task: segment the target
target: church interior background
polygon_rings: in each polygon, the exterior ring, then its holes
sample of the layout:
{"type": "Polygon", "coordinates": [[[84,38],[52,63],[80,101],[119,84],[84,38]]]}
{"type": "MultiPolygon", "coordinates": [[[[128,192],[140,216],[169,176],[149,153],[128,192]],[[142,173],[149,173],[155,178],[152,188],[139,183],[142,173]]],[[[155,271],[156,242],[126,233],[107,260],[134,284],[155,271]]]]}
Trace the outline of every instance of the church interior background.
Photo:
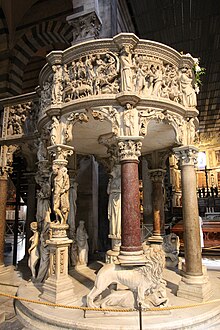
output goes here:
{"type": "MultiPolygon", "coordinates": [[[[66,119],[68,123],[76,125],[76,132],[71,140],[71,132],[67,130],[60,133],[64,140],[54,142],[53,136],[57,118],[61,119],[62,115],[54,105],[60,97],[68,112],[68,103],[81,101],[85,97],[101,95],[118,92],[117,80],[110,69],[108,84],[94,83],[92,93],[88,84],[85,90],[76,85],[69,90],[69,78],[63,74],[64,85],[60,95],[56,90],[50,90],[51,78],[48,67],[57,67],[64,62],[64,72],[71,77],[74,65],[83,66],[89,58],[86,47],[82,51],[82,58],[77,62],[67,49],[72,46],[76,46],[76,54],[80,52],[80,44],[86,41],[113,38],[120,46],[120,38],[114,37],[120,33],[131,33],[139,38],[157,42],[159,46],[164,44],[174,49],[183,57],[190,54],[193,59],[198,59],[199,75],[194,62],[194,85],[197,89],[197,103],[195,113],[189,111],[185,126],[176,120],[174,124],[167,114],[164,115],[167,126],[180,127],[188,140],[184,144],[193,146],[198,149],[198,160],[195,166],[198,213],[203,219],[204,252],[211,248],[218,252],[220,241],[219,233],[220,223],[220,132],[219,104],[220,100],[220,7],[215,0],[206,1],[192,0],[136,0],[27,0],[0,0],[0,149],[0,264],[4,265],[4,253],[12,247],[13,261],[14,265],[22,261],[27,263],[28,257],[29,240],[33,235],[29,225],[34,221],[39,222],[37,207],[42,189],[42,178],[47,177],[51,189],[53,189],[53,181],[52,167],[47,164],[45,154],[54,167],[59,156],[59,146],[65,141],[73,141],[74,151],[70,148],[63,149],[66,153],[58,165],[67,166],[70,180],[69,195],[72,199],[68,219],[70,226],[68,235],[71,240],[75,239],[76,229],[83,220],[88,236],[89,262],[97,259],[104,260],[106,251],[114,251],[106,257],[112,258],[118,253],[117,246],[120,234],[109,232],[109,178],[114,178],[115,155],[111,148],[116,142],[109,143],[108,137],[102,137],[103,131],[98,124],[90,125],[91,118],[97,122],[105,121],[105,110],[96,110],[98,102],[84,107],[95,107],[84,112],[78,107],[78,112],[66,119]],[[18,244],[21,238],[24,244],[24,255],[18,256],[18,244]],[[51,146],[44,130],[44,125],[50,133],[51,146]],[[99,135],[99,146],[94,146],[93,139],[99,135]],[[51,91],[52,104],[48,104],[48,95],[51,91]],[[89,128],[87,134],[83,129],[86,124],[89,128]],[[107,146],[108,152],[107,156],[102,152],[107,146]],[[91,141],[86,141],[87,135],[91,136],[91,141]],[[53,105],[53,94],[56,101],[53,105]],[[67,153],[69,158],[66,165],[67,153]]],[[[159,141],[155,152],[149,149],[140,156],[138,166],[140,229],[142,241],[154,235],[158,229],[155,224],[155,198],[162,201],[164,216],[164,228],[159,230],[159,234],[165,235],[173,232],[180,236],[182,252],[184,243],[183,236],[183,182],[181,182],[181,170],[178,159],[172,149],[180,145],[173,143],[169,148],[165,141],[159,141]],[[156,170],[161,171],[157,175],[160,179],[163,196],[153,194],[158,180],[151,173],[156,170]]],[[[135,96],[125,103],[123,96],[117,98],[121,106],[126,108],[128,103],[135,107],[135,96]]],[[[179,95],[174,92],[169,96],[171,101],[181,103],[179,95]]],[[[105,61],[113,67],[113,50],[105,61]]],[[[149,125],[150,139],[158,139],[149,125]]],[[[94,53],[93,63],[104,60],[94,53]]],[[[56,214],[55,209],[49,217],[55,222],[56,214]]],[[[70,264],[74,267],[76,260],[70,257],[70,264]]],[[[112,111],[112,123],[118,119],[112,111]]],[[[139,65],[137,60],[133,56],[133,65],[139,65]]],[[[86,75],[81,67],[81,78],[86,75]]],[[[154,59],[159,68],[160,62],[154,59]]],[[[50,204],[54,202],[50,196],[50,204]]]]}

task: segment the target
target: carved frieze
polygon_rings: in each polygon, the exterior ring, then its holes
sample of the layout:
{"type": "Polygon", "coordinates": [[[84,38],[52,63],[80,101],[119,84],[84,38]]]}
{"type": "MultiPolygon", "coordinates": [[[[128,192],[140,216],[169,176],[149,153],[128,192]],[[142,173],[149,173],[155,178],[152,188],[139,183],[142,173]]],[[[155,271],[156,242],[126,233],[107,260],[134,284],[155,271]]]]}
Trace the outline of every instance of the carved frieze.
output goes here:
{"type": "Polygon", "coordinates": [[[5,115],[4,114],[3,132],[3,136],[12,136],[17,135],[30,134],[34,132],[36,128],[36,125],[38,113],[38,103],[33,101],[28,101],[28,102],[12,105],[4,109],[5,115]]]}
{"type": "MultiPolygon", "coordinates": [[[[67,57],[63,51],[63,60],[58,63],[54,64],[50,61],[51,68],[47,80],[41,82],[42,94],[42,99],[41,104],[42,108],[46,107],[50,101],[53,105],[60,104],[87,97],[109,94],[129,93],[138,95],[140,98],[161,99],[177,103],[187,108],[196,108],[196,96],[194,80],[193,65],[193,59],[190,55],[188,56],[173,54],[171,50],[165,50],[166,46],[161,45],[162,53],[159,52],[159,46],[152,43],[148,51],[147,44],[140,46],[143,42],[138,41],[138,37],[134,43],[131,36],[119,36],[112,41],[110,40],[105,46],[101,47],[101,42],[96,41],[98,49],[96,49],[96,42],[86,45],[82,45],[81,53],[79,44],[75,53],[70,53],[67,49],[67,57]],[[170,62],[168,54],[171,51],[170,58],[170,62]]],[[[83,30],[81,29],[76,33],[75,38],[79,38],[85,29],[86,33],[93,33],[92,30],[88,30],[88,24],[83,25],[83,30]]],[[[76,31],[79,27],[78,22],[76,25],[76,31]]]]}

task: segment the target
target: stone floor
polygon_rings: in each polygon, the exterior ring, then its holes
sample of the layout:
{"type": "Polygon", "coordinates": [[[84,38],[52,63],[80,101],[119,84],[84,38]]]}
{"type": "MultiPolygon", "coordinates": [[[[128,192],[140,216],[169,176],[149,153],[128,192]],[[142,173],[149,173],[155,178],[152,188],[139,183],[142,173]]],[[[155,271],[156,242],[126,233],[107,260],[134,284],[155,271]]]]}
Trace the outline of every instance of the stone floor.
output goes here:
{"type": "MultiPolygon", "coordinates": [[[[18,286],[22,284],[27,284],[28,282],[23,279],[23,275],[27,276],[27,268],[19,266],[20,271],[12,269],[14,267],[8,267],[3,271],[1,271],[0,280],[0,291],[15,295],[17,291],[18,286]]],[[[10,298],[0,297],[0,301],[1,311],[5,313],[5,322],[0,324],[0,330],[17,330],[26,329],[19,321],[14,311],[13,302],[10,298]]],[[[213,288],[214,294],[213,299],[220,298],[220,289],[219,291],[220,283],[220,259],[214,258],[204,258],[204,264],[206,264],[208,268],[208,272],[211,283],[213,288]]],[[[170,270],[165,270],[165,277],[167,281],[168,285],[169,297],[172,301],[172,305],[184,305],[188,303],[193,303],[193,302],[182,299],[175,296],[175,292],[177,288],[178,275],[174,273],[170,270]],[[172,277],[172,281],[170,280],[172,277]]],[[[217,330],[220,329],[220,320],[218,320],[209,325],[200,326],[196,329],[204,330],[203,329],[217,330]]],[[[184,309],[181,312],[182,318],[184,315],[188,318],[191,314],[192,319],[196,316],[196,309],[184,309]]],[[[166,319],[166,316],[157,316],[158,322],[166,319]]],[[[202,313],[206,309],[201,308],[200,312],[202,313]]],[[[76,273],[74,276],[74,271],[72,271],[72,275],[76,278],[76,273]]],[[[161,325],[161,328],[156,329],[165,329],[161,325]]],[[[145,317],[142,322],[146,322],[145,317]]],[[[212,308],[210,304],[210,313],[212,308]]],[[[94,267],[94,263],[91,268],[90,270],[94,267]]],[[[81,279],[77,278],[80,283],[81,279]]],[[[108,330],[108,326],[104,328],[108,330]]],[[[179,316],[176,316],[178,320],[179,316]]],[[[153,325],[151,329],[154,329],[153,325]]],[[[181,328],[185,330],[185,327],[181,328]]],[[[85,284],[88,286],[88,283],[85,284]]],[[[150,321],[150,318],[147,319],[150,321]]],[[[172,317],[174,316],[172,313],[172,317]]],[[[207,311],[207,305],[206,308],[207,311]]]]}
{"type": "MultiPolygon", "coordinates": [[[[22,284],[28,284],[27,280],[30,278],[30,271],[25,265],[25,263],[20,262],[16,270],[13,266],[10,266],[0,269],[0,292],[8,293],[12,295],[16,294],[18,287],[22,284]]],[[[0,296],[0,330],[22,330],[26,329],[20,322],[15,314],[13,303],[12,299],[0,296]]],[[[203,262],[207,267],[210,280],[214,294],[212,299],[220,299],[220,257],[215,256],[211,257],[203,257],[203,262]]],[[[177,320],[181,317],[182,319],[191,317],[193,321],[197,313],[201,313],[201,316],[210,309],[210,314],[212,310],[212,305],[208,305],[203,308],[182,309],[179,313],[173,313],[169,316],[158,316],[153,317],[157,320],[158,326],[164,322],[164,326],[158,327],[152,326],[146,328],[148,329],[167,329],[166,324],[170,318],[177,320]]],[[[173,305],[184,305],[194,303],[190,301],[176,297],[175,293],[177,288],[177,284],[179,280],[178,274],[170,270],[165,270],[165,278],[168,284],[168,295],[173,305]]],[[[220,330],[220,318],[217,318],[217,320],[213,320],[212,324],[206,324],[198,326],[196,329],[205,330],[220,330]]],[[[82,283],[82,279],[77,274],[74,270],[70,273],[78,282],[80,286],[84,285],[88,288],[88,283],[82,283]]],[[[152,317],[143,317],[143,329],[145,329],[146,325],[152,317]]],[[[11,261],[12,254],[10,251],[6,256],[7,264],[11,261]]],[[[87,270],[89,275],[95,272],[94,268],[94,264],[87,270]]],[[[186,329],[184,325],[182,328],[177,327],[176,329],[186,329]]],[[[135,329],[139,329],[138,321],[135,329]]],[[[22,255],[21,251],[19,257],[21,259],[23,255],[22,255]]],[[[106,330],[111,329],[106,326],[104,326],[106,330]]],[[[126,321],[126,317],[123,322],[124,324],[126,321]]],[[[58,315],[61,311],[57,311],[58,315]]],[[[113,318],[110,317],[113,323],[113,318]]],[[[83,288],[79,288],[84,290],[83,288]]],[[[118,324],[118,317],[117,322],[118,324]]]]}

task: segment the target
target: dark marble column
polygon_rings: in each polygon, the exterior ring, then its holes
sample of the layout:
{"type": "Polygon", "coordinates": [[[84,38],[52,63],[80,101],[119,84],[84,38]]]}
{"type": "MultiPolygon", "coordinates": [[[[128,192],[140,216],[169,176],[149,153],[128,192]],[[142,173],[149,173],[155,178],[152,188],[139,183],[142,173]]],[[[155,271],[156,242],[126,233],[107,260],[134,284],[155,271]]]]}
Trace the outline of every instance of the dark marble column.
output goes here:
{"type": "Polygon", "coordinates": [[[140,154],[141,145],[140,138],[133,138],[131,140],[120,138],[118,143],[119,149],[119,157],[121,165],[121,204],[122,202],[121,211],[121,245],[119,257],[118,257],[121,264],[127,265],[144,264],[143,249],[141,243],[140,218],[139,191],[138,162],[138,158],[140,154]]]}
{"type": "Polygon", "coordinates": [[[153,218],[153,235],[156,239],[157,238],[162,241],[162,236],[166,235],[165,234],[165,225],[164,204],[164,200],[163,183],[165,172],[165,170],[161,169],[153,169],[149,171],[152,181],[152,196],[153,218]]]}
{"type": "Polygon", "coordinates": [[[0,175],[0,265],[4,265],[4,246],[5,236],[6,218],[6,213],[7,193],[7,184],[8,182],[7,177],[7,173],[2,174],[4,175],[0,175]]]}

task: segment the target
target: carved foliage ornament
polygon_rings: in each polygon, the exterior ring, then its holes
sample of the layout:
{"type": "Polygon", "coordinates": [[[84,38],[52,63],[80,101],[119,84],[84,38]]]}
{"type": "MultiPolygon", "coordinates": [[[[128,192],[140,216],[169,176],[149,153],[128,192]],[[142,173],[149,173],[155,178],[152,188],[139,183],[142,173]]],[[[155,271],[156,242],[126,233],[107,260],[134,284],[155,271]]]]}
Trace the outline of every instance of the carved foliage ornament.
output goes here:
{"type": "Polygon", "coordinates": [[[193,166],[197,164],[198,150],[198,149],[192,146],[188,146],[190,147],[185,147],[175,148],[173,149],[176,157],[177,157],[180,163],[180,166],[189,165],[193,165],[193,166]]]}
{"type": "Polygon", "coordinates": [[[142,141],[125,140],[123,141],[119,141],[118,144],[118,149],[119,157],[120,161],[131,160],[138,160],[138,159],[141,154],[142,141]]]}
{"type": "Polygon", "coordinates": [[[176,135],[176,142],[178,143],[182,143],[183,141],[184,128],[186,123],[184,119],[182,117],[172,113],[166,110],[159,110],[150,108],[146,108],[148,109],[139,112],[140,122],[140,135],[144,136],[147,135],[147,127],[150,121],[154,120],[158,122],[162,121],[170,125],[174,128],[176,135]]]}

